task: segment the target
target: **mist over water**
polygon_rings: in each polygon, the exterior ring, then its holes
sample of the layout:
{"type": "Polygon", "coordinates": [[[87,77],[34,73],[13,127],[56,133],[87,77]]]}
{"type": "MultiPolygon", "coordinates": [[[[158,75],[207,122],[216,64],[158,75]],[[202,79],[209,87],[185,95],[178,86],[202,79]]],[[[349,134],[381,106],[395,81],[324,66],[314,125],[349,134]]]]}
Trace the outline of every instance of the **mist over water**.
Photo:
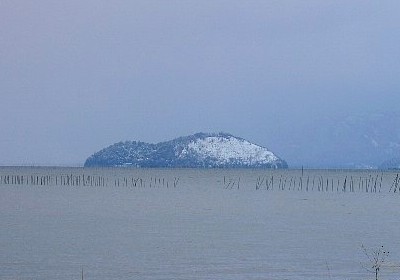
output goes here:
{"type": "Polygon", "coordinates": [[[364,267],[372,267],[360,246],[373,250],[383,247],[391,252],[380,272],[380,279],[397,280],[400,273],[399,210],[400,176],[397,170],[383,171],[376,169],[385,161],[400,157],[399,75],[400,71],[400,2],[392,0],[323,1],[319,0],[258,1],[228,0],[211,1],[141,0],[129,1],[77,0],[2,1],[0,7],[0,166],[53,166],[49,167],[0,167],[0,280],[58,279],[62,280],[81,279],[82,270],[86,279],[187,280],[191,279],[356,280],[374,278],[364,267]],[[289,163],[290,170],[162,169],[110,169],[58,168],[54,166],[81,166],[90,155],[114,143],[127,140],[157,143],[198,132],[226,132],[267,148],[289,163]],[[331,170],[307,168],[339,168],[331,170]]]}

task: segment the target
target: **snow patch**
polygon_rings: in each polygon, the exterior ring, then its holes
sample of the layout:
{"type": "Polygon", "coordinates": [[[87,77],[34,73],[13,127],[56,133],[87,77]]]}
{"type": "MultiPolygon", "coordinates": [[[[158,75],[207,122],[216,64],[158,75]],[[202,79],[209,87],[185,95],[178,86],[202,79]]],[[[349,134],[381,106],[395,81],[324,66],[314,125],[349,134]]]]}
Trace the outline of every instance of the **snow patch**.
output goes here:
{"type": "Polygon", "coordinates": [[[188,144],[188,151],[183,149],[182,154],[186,154],[190,151],[196,153],[201,158],[214,158],[219,164],[223,164],[231,162],[241,162],[245,165],[255,165],[259,164],[272,163],[279,159],[274,154],[265,148],[251,143],[245,140],[232,137],[224,137],[212,136],[193,141],[188,144]]]}

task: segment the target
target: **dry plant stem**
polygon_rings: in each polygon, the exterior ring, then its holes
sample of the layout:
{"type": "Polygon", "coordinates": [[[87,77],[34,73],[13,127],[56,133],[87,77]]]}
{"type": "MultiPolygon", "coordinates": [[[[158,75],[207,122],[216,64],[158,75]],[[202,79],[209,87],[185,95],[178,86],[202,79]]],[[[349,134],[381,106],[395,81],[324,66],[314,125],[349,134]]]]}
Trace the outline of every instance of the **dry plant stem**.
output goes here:
{"type": "Polygon", "coordinates": [[[370,272],[375,274],[375,280],[378,280],[379,272],[389,254],[389,251],[385,251],[383,246],[382,246],[377,249],[371,250],[367,250],[367,248],[363,245],[362,244],[362,249],[364,253],[367,257],[371,266],[369,267],[365,267],[366,270],[370,272]]]}

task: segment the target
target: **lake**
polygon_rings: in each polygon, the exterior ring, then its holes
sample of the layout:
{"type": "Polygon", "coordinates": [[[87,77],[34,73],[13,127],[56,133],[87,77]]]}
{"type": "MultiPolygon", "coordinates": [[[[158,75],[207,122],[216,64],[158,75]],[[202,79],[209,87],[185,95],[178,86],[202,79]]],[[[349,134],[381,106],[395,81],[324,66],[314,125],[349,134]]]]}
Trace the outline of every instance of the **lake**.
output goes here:
{"type": "Polygon", "coordinates": [[[380,271],[381,279],[400,279],[400,180],[398,172],[366,170],[300,170],[190,169],[152,169],[21,167],[1,167],[0,172],[0,279],[81,279],[82,268],[86,279],[262,279],[374,279],[374,274],[365,269],[372,267],[361,245],[370,252],[383,246],[390,252],[380,271]]]}

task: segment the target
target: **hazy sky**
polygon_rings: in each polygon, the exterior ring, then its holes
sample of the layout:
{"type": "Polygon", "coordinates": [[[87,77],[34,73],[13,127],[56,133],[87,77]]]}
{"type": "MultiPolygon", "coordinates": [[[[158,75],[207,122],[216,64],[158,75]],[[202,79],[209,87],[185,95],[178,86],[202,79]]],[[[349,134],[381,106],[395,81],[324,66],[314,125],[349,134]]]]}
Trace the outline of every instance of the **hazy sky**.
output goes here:
{"type": "Polygon", "coordinates": [[[47,165],[79,165],[95,151],[121,140],[136,140],[157,142],[197,132],[229,132],[267,147],[290,162],[291,156],[287,148],[296,145],[298,135],[311,135],[316,132],[311,128],[323,126],[327,120],[346,114],[398,109],[400,102],[400,2],[380,0],[340,1],[319,0],[211,1],[154,1],[46,0],[34,1],[0,0],[0,165],[30,164],[47,165]]]}

